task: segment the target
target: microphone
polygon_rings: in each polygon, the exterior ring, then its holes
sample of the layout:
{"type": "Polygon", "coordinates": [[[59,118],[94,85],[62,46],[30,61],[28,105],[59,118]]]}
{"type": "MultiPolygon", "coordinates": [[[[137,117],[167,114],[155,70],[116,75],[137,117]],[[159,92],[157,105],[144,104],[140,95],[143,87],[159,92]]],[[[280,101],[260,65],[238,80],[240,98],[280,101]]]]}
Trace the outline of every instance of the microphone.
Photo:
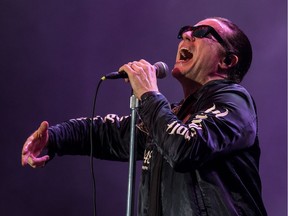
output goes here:
{"type": "MultiPolygon", "coordinates": [[[[168,72],[169,70],[168,65],[163,62],[156,62],[153,66],[155,67],[156,73],[156,77],[160,79],[164,78],[168,72]]],[[[112,72],[106,75],[101,78],[103,80],[109,79],[113,79],[128,78],[128,76],[126,72],[125,71],[121,71],[119,72],[112,72]]]]}

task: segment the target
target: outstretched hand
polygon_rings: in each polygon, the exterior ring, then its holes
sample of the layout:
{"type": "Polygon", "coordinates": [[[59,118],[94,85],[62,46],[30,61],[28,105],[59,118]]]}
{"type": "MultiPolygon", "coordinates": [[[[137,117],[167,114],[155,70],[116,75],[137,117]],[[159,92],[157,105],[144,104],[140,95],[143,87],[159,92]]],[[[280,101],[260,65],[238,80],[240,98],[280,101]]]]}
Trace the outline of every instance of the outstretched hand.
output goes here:
{"type": "Polygon", "coordinates": [[[30,136],[28,138],[24,144],[23,147],[22,151],[21,160],[22,166],[26,166],[28,163],[31,167],[35,168],[39,167],[43,167],[48,160],[49,160],[49,156],[47,155],[43,155],[45,156],[38,157],[46,146],[48,141],[48,129],[49,125],[47,121],[43,121],[37,130],[30,136]]]}

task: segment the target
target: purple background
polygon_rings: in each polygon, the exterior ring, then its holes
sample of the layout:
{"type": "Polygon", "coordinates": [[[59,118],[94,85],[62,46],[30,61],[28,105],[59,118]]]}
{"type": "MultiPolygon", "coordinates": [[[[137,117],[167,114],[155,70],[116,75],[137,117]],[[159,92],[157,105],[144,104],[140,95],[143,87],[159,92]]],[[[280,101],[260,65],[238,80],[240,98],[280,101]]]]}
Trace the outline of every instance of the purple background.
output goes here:
{"type": "MultiPolygon", "coordinates": [[[[269,1],[233,0],[205,1],[193,0],[148,0],[144,1],[120,0],[101,0],[97,1],[87,0],[0,0],[0,66],[1,140],[0,215],[6,216],[63,215],[92,215],[92,184],[89,161],[89,157],[80,157],[66,156],[61,158],[57,157],[43,169],[22,168],[20,164],[21,149],[25,140],[38,126],[42,120],[47,120],[52,124],[76,117],[91,116],[92,104],[96,86],[101,76],[111,71],[115,71],[126,62],[143,58],[151,62],[164,61],[172,68],[174,63],[178,41],[176,37],[179,27],[188,24],[193,24],[207,17],[216,16],[227,17],[239,25],[247,34],[253,44],[254,52],[254,59],[250,72],[242,83],[254,97],[258,106],[259,118],[259,129],[262,151],[260,170],[262,180],[264,201],[270,216],[286,216],[287,190],[287,72],[287,36],[286,1],[282,0],[269,1]]],[[[97,184],[97,194],[98,216],[109,215],[125,215],[126,207],[128,164],[95,160],[95,172],[97,184]]],[[[104,82],[100,90],[96,109],[96,113],[102,115],[109,113],[129,114],[130,87],[122,80],[104,82]]],[[[160,90],[172,102],[182,99],[182,89],[176,80],[170,77],[159,81],[160,90]]]]}

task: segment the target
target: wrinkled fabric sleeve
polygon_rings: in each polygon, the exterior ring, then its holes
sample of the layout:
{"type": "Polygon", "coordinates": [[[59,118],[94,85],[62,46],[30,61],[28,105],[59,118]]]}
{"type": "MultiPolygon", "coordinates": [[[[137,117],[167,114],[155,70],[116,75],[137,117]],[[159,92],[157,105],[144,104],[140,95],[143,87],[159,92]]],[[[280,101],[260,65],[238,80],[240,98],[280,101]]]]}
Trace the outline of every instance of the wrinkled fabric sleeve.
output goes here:
{"type": "MultiPolygon", "coordinates": [[[[93,137],[93,156],[100,159],[120,161],[126,161],[129,159],[130,131],[130,116],[120,117],[114,114],[109,114],[103,118],[98,116],[93,119],[93,129],[92,133],[93,137]]],[[[53,158],[55,154],[59,156],[66,155],[90,155],[91,150],[90,139],[91,118],[79,118],[77,119],[72,119],[49,128],[49,134],[48,149],[49,155],[53,158]]],[[[136,142],[137,150],[138,153],[136,155],[137,159],[142,159],[143,155],[146,136],[138,130],[136,130],[136,135],[138,138],[136,142]]]]}
{"type": "Polygon", "coordinates": [[[185,124],[180,120],[171,111],[170,106],[165,97],[161,94],[152,93],[143,96],[144,99],[141,104],[139,111],[140,116],[155,142],[159,151],[173,168],[180,171],[186,171],[190,169],[194,169],[201,166],[217,157],[229,154],[253,145],[256,137],[257,125],[256,113],[254,108],[252,99],[244,88],[240,90],[225,90],[212,94],[207,98],[201,102],[198,101],[195,113],[191,113],[191,116],[185,124]]]}

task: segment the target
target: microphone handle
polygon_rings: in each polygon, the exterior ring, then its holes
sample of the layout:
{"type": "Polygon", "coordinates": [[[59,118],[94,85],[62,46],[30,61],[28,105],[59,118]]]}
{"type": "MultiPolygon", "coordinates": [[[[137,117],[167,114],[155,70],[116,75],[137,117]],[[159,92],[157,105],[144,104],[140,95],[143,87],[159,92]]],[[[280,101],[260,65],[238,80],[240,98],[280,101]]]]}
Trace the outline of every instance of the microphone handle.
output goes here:
{"type": "Polygon", "coordinates": [[[108,74],[107,74],[101,78],[102,80],[111,79],[117,79],[124,78],[128,78],[128,76],[126,72],[124,71],[120,71],[122,72],[112,72],[108,74]]]}

